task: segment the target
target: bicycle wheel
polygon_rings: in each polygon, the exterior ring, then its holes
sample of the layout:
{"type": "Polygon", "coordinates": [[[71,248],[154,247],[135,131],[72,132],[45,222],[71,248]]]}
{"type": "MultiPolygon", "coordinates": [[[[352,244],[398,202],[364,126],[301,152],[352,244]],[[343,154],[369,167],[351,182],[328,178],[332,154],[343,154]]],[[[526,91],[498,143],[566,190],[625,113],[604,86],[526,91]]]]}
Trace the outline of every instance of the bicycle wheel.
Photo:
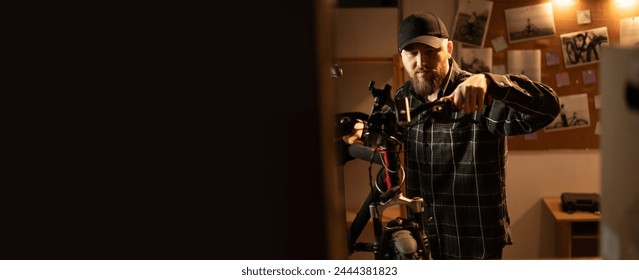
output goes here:
{"type": "Polygon", "coordinates": [[[531,29],[531,35],[535,35],[538,34],[540,30],[539,27],[535,26],[534,25],[531,29]]]}
{"type": "Polygon", "coordinates": [[[418,252],[417,242],[409,230],[398,230],[392,234],[392,238],[390,242],[390,259],[399,260],[417,260],[422,259],[418,252]]]}
{"type": "Polygon", "coordinates": [[[579,119],[575,121],[574,126],[577,126],[588,125],[588,121],[587,121],[583,119],[579,119]]]}
{"type": "Polygon", "coordinates": [[[465,36],[469,34],[469,29],[467,25],[462,25],[460,28],[460,34],[463,36],[465,36]]]}

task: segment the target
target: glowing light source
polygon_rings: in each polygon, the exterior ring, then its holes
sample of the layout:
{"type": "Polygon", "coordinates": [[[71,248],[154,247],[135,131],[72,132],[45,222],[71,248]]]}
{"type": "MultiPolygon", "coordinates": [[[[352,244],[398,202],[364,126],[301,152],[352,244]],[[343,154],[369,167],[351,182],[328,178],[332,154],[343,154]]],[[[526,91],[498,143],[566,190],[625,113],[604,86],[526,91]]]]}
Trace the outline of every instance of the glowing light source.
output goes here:
{"type": "Polygon", "coordinates": [[[637,0],[615,0],[615,3],[618,8],[626,8],[631,7],[637,4],[637,0]]]}
{"type": "Polygon", "coordinates": [[[553,0],[554,4],[560,7],[565,7],[573,5],[576,1],[577,0],[553,0]]]}

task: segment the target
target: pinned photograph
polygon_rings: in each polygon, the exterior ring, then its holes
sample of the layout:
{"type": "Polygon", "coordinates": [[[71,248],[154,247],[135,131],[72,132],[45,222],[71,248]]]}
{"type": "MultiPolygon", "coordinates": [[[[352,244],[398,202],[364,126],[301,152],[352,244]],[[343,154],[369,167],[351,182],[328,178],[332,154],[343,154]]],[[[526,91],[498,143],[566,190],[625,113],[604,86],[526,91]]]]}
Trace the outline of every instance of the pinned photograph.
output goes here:
{"type": "Polygon", "coordinates": [[[546,64],[547,66],[558,65],[560,62],[558,53],[554,52],[546,52],[545,54],[546,60],[546,64]]]}
{"type": "Polygon", "coordinates": [[[559,96],[560,105],[561,109],[560,113],[555,120],[544,129],[547,132],[586,127],[590,127],[590,121],[587,92],[580,94],[576,94],[565,96],[559,96]]]}
{"type": "Polygon", "coordinates": [[[561,72],[556,74],[556,81],[557,87],[561,87],[570,85],[569,76],[568,72],[561,72]]]}
{"type": "Polygon", "coordinates": [[[499,52],[506,49],[508,46],[504,37],[502,36],[500,36],[491,40],[492,45],[495,52],[499,52]]]}
{"type": "Polygon", "coordinates": [[[582,24],[587,24],[591,23],[591,15],[590,10],[578,10],[577,13],[577,23],[581,25],[582,24]]]}
{"type": "Polygon", "coordinates": [[[620,19],[620,46],[630,46],[639,47],[639,16],[635,16],[637,17],[633,17],[620,19]]]}
{"type": "Polygon", "coordinates": [[[460,51],[461,55],[460,62],[460,67],[465,70],[469,72],[477,74],[478,73],[491,72],[492,60],[492,48],[462,48],[460,51]]]}
{"type": "Polygon", "coordinates": [[[537,49],[531,49],[529,50],[509,50],[507,55],[508,67],[508,72],[514,74],[522,74],[534,81],[541,82],[541,50],[537,49]]]}
{"type": "Polygon", "coordinates": [[[510,43],[518,42],[553,36],[555,35],[555,28],[552,4],[551,2],[517,8],[507,9],[505,11],[506,25],[510,43]]]}
{"type": "Polygon", "coordinates": [[[594,70],[584,70],[586,71],[582,71],[582,76],[583,84],[586,85],[592,84],[596,82],[596,75],[594,70]]]}
{"type": "Polygon", "coordinates": [[[568,68],[595,63],[599,61],[602,46],[608,45],[608,35],[607,26],[598,28],[575,32],[563,34],[560,35],[564,59],[565,67],[568,68]]]}
{"type": "Polygon", "coordinates": [[[460,2],[455,19],[453,29],[453,41],[460,42],[469,45],[478,47],[482,47],[483,45],[492,9],[493,3],[492,1],[480,0],[464,0],[460,2]]]}

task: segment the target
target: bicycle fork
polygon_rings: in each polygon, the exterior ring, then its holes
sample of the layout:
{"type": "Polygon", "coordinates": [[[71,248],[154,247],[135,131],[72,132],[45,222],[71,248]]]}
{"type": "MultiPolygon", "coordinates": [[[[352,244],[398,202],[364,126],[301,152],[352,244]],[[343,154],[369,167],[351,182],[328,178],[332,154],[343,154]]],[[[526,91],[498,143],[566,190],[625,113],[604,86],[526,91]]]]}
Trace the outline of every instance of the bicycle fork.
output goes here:
{"type": "Polygon", "coordinates": [[[401,254],[405,256],[419,255],[421,259],[429,259],[430,252],[428,246],[428,239],[423,221],[424,205],[424,199],[417,197],[410,199],[402,194],[399,185],[381,195],[380,199],[381,203],[377,205],[369,205],[370,215],[373,219],[376,239],[373,245],[373,250],[377,258],[384,259],[389,256],[384,256],[389,248],[393,247],[401,254]],[[381,216],[386,209],[397,205],[404,206],[411,211],[414,219],[404,219],[399,217],[383,226],[381,216]],[[386,243],[389,239],[393,246],[386,243]]]}

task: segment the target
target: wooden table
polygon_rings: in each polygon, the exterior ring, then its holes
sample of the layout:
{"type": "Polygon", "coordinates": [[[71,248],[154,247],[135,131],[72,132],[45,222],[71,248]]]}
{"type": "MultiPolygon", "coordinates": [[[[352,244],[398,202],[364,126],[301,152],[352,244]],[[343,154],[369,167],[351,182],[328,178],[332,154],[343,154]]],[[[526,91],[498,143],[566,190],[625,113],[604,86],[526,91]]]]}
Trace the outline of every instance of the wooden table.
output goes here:
{"type": "Polygon", "coordinates": [[[599,227],[600,215],[585,211],[577,211],[571,214],[561,211],[561,197],[544,197],[543,202],[552,215],[555,221],[555,242],[556,256],[559,258],[572,258],[595,257],[599,256],[599,227]]]}

